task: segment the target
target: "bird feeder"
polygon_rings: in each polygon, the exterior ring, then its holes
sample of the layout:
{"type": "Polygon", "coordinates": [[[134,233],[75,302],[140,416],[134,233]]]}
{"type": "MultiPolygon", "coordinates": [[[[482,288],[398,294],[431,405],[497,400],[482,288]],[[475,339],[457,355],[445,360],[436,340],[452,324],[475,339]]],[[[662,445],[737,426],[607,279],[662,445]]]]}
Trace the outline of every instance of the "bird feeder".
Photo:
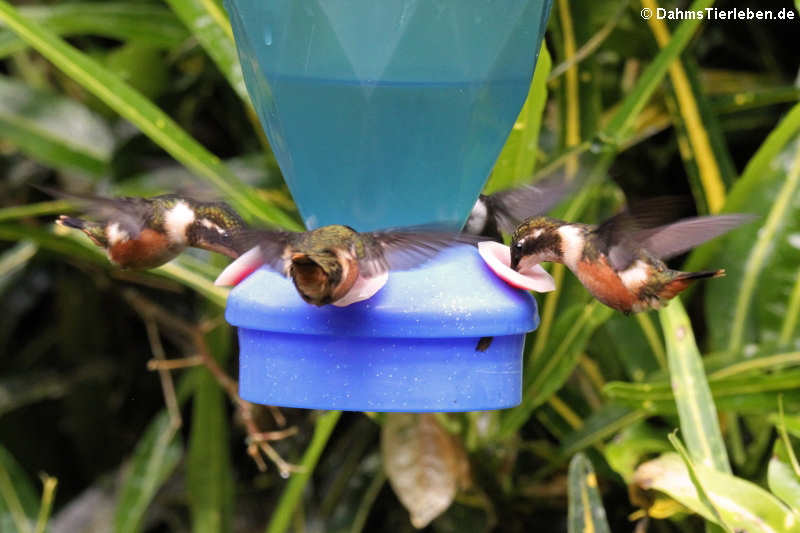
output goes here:
{"type": "MultiPolygon", "coordinates": [[[[226,0],[247,87],[289,187],[308,229],[330,224],[346,224],[359,231],[437,223],[459,231],[477,198],[526,98],[550,7],[550,0],[461,0],[457,1],[375,0],[226,0]]],[[[292,407],[374,411],[462,411],[510,407],[521,402],[522,351],[525,334],[539,325],[536,304],[528,292],[511,288],[492,273],[471,246],[452,248],[415,270],[390,273],[387,284],[373,298],[344,307],[316,307],[303,302],[288,279],[266,269],[257,270],[230,292],[226,320],[240,329],[240,396],[252,402],[292,407]]]]}

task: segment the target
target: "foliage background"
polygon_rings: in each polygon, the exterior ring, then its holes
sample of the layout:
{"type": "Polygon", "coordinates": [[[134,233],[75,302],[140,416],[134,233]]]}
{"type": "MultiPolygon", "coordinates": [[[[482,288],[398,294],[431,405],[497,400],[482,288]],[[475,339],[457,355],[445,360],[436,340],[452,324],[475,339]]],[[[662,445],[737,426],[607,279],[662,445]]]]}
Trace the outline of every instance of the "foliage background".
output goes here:
{"type": "MultiPolygon", "coordinates": [[[[204,367],[175,371],[182,427],[170,425],[158,374],[147,370],[145,362],[163,352],[170,357],[211,354],[235,376],[235,334],[220,320],[225,294],[210,283],[225,261],[195,252],[150,273],[116,272],[90,243],[74,235],[54,235],[51,220],[69,205],[45,197],[27,184],[128,194],[151,194],[204,184],[236,205],[249,219],[297,227],[297,215],[244,91],[227,20],[218,0],[0,2],[0,407],[0,530],[107,531],[341,531],[414,529],[380,465],[391,462],[393,451],[435,438],[447,444],[428,452],[470,463],[470,483],[428,531],[609,530],[692,531],[740,527],[741,514],[749,511],[789,531],[796,523],[800,474],[785,444],[800,435],[800,181],[798,57],[800,26],[796,10],[793,22],[643,22],[639,9],[658,7],[652,0],[635,3],[556,0],[531,93],[486,189],[500,189],[555,170],[588,175],[588,183],[554,213],[569,219],[594,222],[616,211],[626,198],[689,193],[699,212],[756,212],[760,221],[674,262],[687,268],[726,267],[728,277],[705,283],[662,312],[624,318],[591,301],[571,275],[554,268],[561,290],[540,300],[542,324],[527,342],[524,403],[512,410],[407,419],[283,409],[287,424],[298,432],[272,444],[282,457],[307,469],[287,482],[273,465],[261,472],[244,443],[247,420],[263,430],[281,430],[280,415],[237,406],[204,367]],[[685,462],[669,454],[679,443],[667,435],[677,427],[688,449],[685,462]],[[652,471],[654,466],[689,481],[677,489],[652,471]],[[780,432],[779,397],[788,412],[780,432]],[[730,495],[733,510],[718,503],[730,495]]],[[[421,476],[399,498],[454,491],[454,473],[420,468],[421,476]]],[[[717,8],[796,9],[790,2],[730,2],[715,3],[717,8]]]]}

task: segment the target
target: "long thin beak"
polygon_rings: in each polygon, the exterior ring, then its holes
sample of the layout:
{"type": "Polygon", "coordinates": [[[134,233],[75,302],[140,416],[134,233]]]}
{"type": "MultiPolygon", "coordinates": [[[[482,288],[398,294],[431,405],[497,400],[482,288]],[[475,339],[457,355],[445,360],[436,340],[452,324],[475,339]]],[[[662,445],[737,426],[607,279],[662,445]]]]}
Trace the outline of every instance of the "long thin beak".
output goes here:
{"type": "Polygon", "coordinates": [[[510,268],[516,271],[520,261],[522,257],[521,251],[516,248],[513,244],[510,248],[510,268]]]}

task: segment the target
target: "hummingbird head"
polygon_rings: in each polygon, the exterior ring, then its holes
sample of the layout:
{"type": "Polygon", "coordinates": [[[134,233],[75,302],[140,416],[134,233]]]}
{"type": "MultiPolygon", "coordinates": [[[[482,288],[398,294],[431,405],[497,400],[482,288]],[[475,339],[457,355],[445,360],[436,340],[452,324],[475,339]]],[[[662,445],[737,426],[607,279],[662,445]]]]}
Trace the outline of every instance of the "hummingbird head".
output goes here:
{"type": "Polygon", "coordinates": [[[512,237],[510,248],[511,258],[510,267],[518,271],[528,265],[533,265],[545,261],[559,261],[562,256],[562,237],[558,230],[567,223],[562,221],[548,217],[541,216],[532,218],[525,221],[516,229],[512,237]]]}
{"type": "Polygon", "coordinates": [[[341,298],[351,289],[357,278],[359,272],[356,260],[349,254],[335,250],[326,249],[318,252],[306,253],[296,253],[291,256],[291,263],[289,267],[289,274],[302,298],[307,302],[319,306],[329,304],[341,298]]]}

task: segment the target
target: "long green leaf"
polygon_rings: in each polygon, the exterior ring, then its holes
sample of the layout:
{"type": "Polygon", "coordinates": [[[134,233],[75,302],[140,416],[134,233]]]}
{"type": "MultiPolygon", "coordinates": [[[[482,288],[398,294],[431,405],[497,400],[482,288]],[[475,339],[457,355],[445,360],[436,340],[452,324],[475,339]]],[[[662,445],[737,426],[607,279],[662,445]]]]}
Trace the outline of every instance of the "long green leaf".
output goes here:
{"type": "Polygon", "coordinates": [[[608,404],[595,411],[585,419],[583,425],[573,432],[568,434],[562,439],[559,449],[559,456],[567,457],[602,441],[610,437],[619,431],[634,424],[646,416],[646,412],[641,409],[635,409],[617,404],[608,404]]]}
{"type": "Polygon", "coordinates": [[[522,404],[505,412],[498,434],[499,440],[508,437],[522,426],[531,415],[534,409],[543,403],[563,385],[576,365],[593,332],[613,315],[613,311],[596,301],[586,305],[580,305],[562,314],[556,322],[552,339],[544,353],[527,366],[524,381],[525,385],[522,404]]]}
{"type": "Polygon", "coordinates": [[[341,411],[328,411],[318,417],[312,439],[302,458],[300,465],[304,471],[294,473],[283,492],[266,530],[266,533],[283,533],[287,528],[298,504],[303,491],[310,478],[322,452],[341,414],[341,411]]]}
{"type": "Polygon", "coordinates": [[[216,156],[212,155],[165,113],[114,74],[40,25],[23,16],[5,0],[0,0],[0,19],[34,48],[67,74],[117,112],[137,126],[145,134],[179,161],[210,182],[234,204],[245,216],[257,218],[292,229],[300,229],[299,224],[275,207],[258,200],[216,156]]]}
{"type": "MultiPolygon", "coordinates": [[[[773,496],[755,484],[707,466],[695,461],[694,466],[697,475],[709,499],[718,511],[723,520],[735,529],[752,533],[792,533],[800,531],[800,522],[794,513],[773,496]]],[[[684,462],[677,453],[667,453],[656,459],[640,465],[635,476],[636,483],[643,488],[656,490],[665,493],[685,506],[709,520],[714,521],[715,517],[711,511],[700,499],[684,462]]]]}
{"type": "Polygon", "coordinates": [[[188,28],[217,66],[240,98],[249,106],[250,102],[236,50],[231,27],[226,13],[215,0],[166,0],[172,9],[188,28]]]}
{"type": "MultiPolygon", "coordinates": [[[[188,38],[189,34],[175,16],[162,6],[139,2],[111,1],[102,2],[73,2],[45,5],[19,6],[20,14],[41,24],[59,36],[96,35],[126,41],[135,40],[145,42],[151,46],[163,48],[173,48],[188,38]]],[[[7,28],[0,27],[0,59],[25,48],[29,45],[7,28]]]]}
{"type": "Polygon", "coordinates": [[[730,472],[730,465],[720,429],[715,406],[703,367],[701,357],[696,345],[691,325],[680,300],[676,298],[664,309],[659,312],[667,346],[667,353],[671,382],[680,419],[682,434],[686,441],[689,452],[693,460],[723,472],[730,472]]]}
{"type": "MultiPolygon", "coordinates": [[[[800,133],[800,102],[792,107],[779,123],[770,133],[750,160],[728,196],[723,211],[728,213],[737,212],[750,212],[754,197],[761,196],[761,189],[766,181],[770,180],[774,174],[770,168],[790,141],[800,133]]],[[[728,241],[725,239],[715,239],[695,249],[683,269],[689,271],[699,270],[707,265],[712,256],[728,241]]]]}
{"type": "Polygon", "coordinates": [[[107,172],[114,144],[114,139],[110,129],[104,120],[79,103],[60,96],[37,90],[10,78],[0,76],[0,139],[14,144],[31,157],[45,164],[59,169],[77,171],[99,177],[107,172]]]}
{"type": "Polygon", "coordinates": [[[604,447],[603,452],[610,467],[620,475],[629,484],[633,482],[634,474],[637,466],[643,459],[656,453],[671,451],[672,447],[667,439],[667,433],[663,430],[658,430],[644,421],[640,421],[625,428],[609,443],[604,447]]]}
{"type": "MultiPolygon", "coordinates": [[[[230,427],[226,410],[226,397],[209,372],[204,371],[195,386],[192,421],[187,462],[187,485],[194,533],[208,533],[230,531],[233,513],[234,484],[228,440],[226,436],[230,434],[230,427]]],[[[222,363],[229,355],[231,343],[231,330],[226,324],[206,335],[209,351],[222,363]]]]}
{"type": "Polygon", "coordinates": [[[610,528],[607,521],[606,514],[598,489],[597,479],[590,461],[582,453],[578,453],[571,460],[568,473],[568,533],[610,533],[610,528]]]}
{"type": "Polygon", "coordinates": [[[225,398],[219,387],[209,375],[204,375],[198,384],[194,395],[192,424],[187,465],[187,485],[194,532],[199,533],[225,531],[229,531],[232,514],[233,481],[230,465],[228,439],[229,427],[225,410],[225,398]]]}
{"type": "Polygon", "coordinates": [[[38,499],[33,485],[22,467],[11,454],[0,444],[0,531],[18,531],[19,533],[32,532],[32,526],[38,505],[38,499]]]}
{"type": "Polygon", "coordinates": [[[36,253],[38,249],[37,245],[30,241],[22,241],[0,254],[0,296],[4,293],[6,288],[8,288],[18,272],[24,268],[30,260],[36,253]]]}
{"type": "Polygon", "coordinates": [[[789,145],[783,154],[777,155],[772,166],[761,175],[739,180],[731,193],[731,201],[740,206],[742,190],[749,192],[747,202],[741,209],[760,215],[759,220],[733,232],[724,239],[725,245],[712,262],[726,267],[727,276],[706,287],[707,311],[711,345],[713,349],[726,349],[732,353],[739,352],[746,343],[778,344],[788,307],[792,305],[792,293],[796,278],[800,252],[793,240],[800,230],[800,209],[797,205],[800,191],[800,144],[789,145]]]}
{"type": "Polygon", "coordinates": [[[172,427],[167,412],[161,412],[150,424],[134,451],[128,476],[120,491],[114,518],[114,533],[134,533],[141,530],[147,509],[160,487],[176,467],[183,453],[183,448],[176,428],[172,427]]]}
{"type": "MultiPolygon", "coordinates": [[[[767,482],[771,491],[793,509],[800,520],[800,476],[793,470],[788,461],[784,460],[775,452],[769,462],[767,472],[767,482]]],[[[776,448],[784,446],[783,442],[776,443],[776,448]]]]}
{"type": "Polygon", "coordinates": [[[547,88],[546,83],[552,63],[550,55],[543,42],[539,55],[527,98],[496,162],[485,190],[487,194],[515,186],[529,180],[533,172],[539,147],[538,142],[544,108],[547,100],[547,88]]]}
{"type": "MultiPolygon", "coordinates": [[[[626,137],[633,126],[633,122],[663,79],[671,63],[678,57],[698,28],[701,21],[697,19],[688,19],[681,22],[669,42],[647,67],[604,130],[603,135],[618,144],[626,137]]],[[[713,5],[714,0],[696,0],[686,9],[694,11],[700,11],[713,5]]]]}
{"type": "MultiPolygon", "coordinates": [[[[800,370],[785,370],[780,372],[750,376],[738,376],[710,381],[710,387],[715,403],[722,411],[733,411],[740,410],[752,413],[769,413],[773,411],[779,394],[786,393],[787,402],[795,406],[800,398],[800,370]]],[[[610,398],[631,406],[659,413],[677,413],[675,396],[668,382],[636,384],[616,382],[611,382],[604,387],[604,393],[610,398]]]]}

